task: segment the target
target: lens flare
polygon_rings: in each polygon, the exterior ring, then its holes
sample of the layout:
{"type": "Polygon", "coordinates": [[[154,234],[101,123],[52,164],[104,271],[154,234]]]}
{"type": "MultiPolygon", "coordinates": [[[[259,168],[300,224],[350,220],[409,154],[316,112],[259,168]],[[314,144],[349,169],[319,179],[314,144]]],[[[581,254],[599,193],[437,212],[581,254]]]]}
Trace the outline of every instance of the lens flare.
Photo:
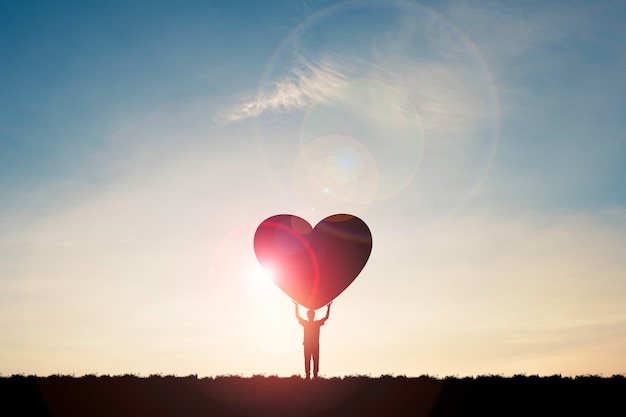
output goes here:
{"type": "Polygon", "coordinates": [[[351,1],[333,5],[314,14],[295,28],[280,44],[265,68],[252,107],[256,121],[258,154],[278,194],[290,198],[291,191],[305,209],[360,212],[373,204],[408,193],[432,206],[442,213],[451,213],[461,209],[487,178],[497,148],[500,112],[496,87],[490,70],[478,48],[466,34],[440,14],[426,7],[402,1],[351,1]],[[293,160],[290,191],[284,177],[290,177],[278,160],[293,160]]]}
{"type": "Polygon", "coordinates": [[[369,202],[387,199],[402,190],[411,180],[418,170],[423,151],[423,130],[419,115],[406,96],[388,85],[374,79],[357,79],[345,83],[340,87],[329,93],[328,97],[312,104],[306,114],[299,134],[301,146],[304,148],[321,136],[350,137],[359,143],[347,148],[338,143],[334,150],[336,157],[331,160],[335,162],[335,172],[349,174],[360,175],[363,180],[367,177],[362,170],[373,169],[380,170],[367,179],[377,181],[369,187],[377,190],[373,198],[367,195],[369,202]],[[368,166],[358,156],[367,154],[368,166]],[[358,148],[357,154],[351,157],[351,151],[358,148]],[[349,164],[360,164],[356,167],[349,164]]]}
{"type": "Polygon", "coordinates": [[[330,211],[336,206],[352,212],[358,213],[374,200],[378,186],[378,169],[375,161],[368,149],[360,142],[348,136],[334,135],[326,135],[319,137],[305,145],[301,150],[293,166],[292,175],[292,183],[294,195],[302,205],[313,209],[330,211]]]}

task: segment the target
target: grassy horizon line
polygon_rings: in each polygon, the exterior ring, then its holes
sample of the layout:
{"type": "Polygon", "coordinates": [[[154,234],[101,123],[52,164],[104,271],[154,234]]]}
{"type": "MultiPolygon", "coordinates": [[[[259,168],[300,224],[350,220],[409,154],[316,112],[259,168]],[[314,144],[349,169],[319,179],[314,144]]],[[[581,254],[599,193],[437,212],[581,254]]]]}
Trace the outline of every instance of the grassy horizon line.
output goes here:
{"type": "MultiPolygon", "coordinates": [[[[517,374],[509,375],[499,374],[461,375],[448,375],[444,376],[424,374],[417,376],[408,376],[404,374],[395,374],[391,373],[374,376],[370,374],[354,374],[339,376],[319,376],[319,380],[369,379],[416,379],[447,380],[471,380],[492,378],[505,379],[525,378],[534,379],[615,379],[626,378],[626,374],[620,373],[610,375],[596,374],[564,375],[560,374],[545,375],[533,374],[517,374]]],[[[77,378],[127,378],[129,377],[143,379],[152,378],[172,378],[209,380],[224,379],[300,379],[304,380],[305,378],[297,374],[286,376],[259,374],[246,375],[240,374],[226,374],[199,376],[195,374],[180,375],[157,373],[146,375],[130,373],[118,374],[108,374],[90,373],[77,376],[74,374],[52,374],[44,375],[19,373],[15,374],[7,375],[0,373],[0,378],[77,378]]]]}

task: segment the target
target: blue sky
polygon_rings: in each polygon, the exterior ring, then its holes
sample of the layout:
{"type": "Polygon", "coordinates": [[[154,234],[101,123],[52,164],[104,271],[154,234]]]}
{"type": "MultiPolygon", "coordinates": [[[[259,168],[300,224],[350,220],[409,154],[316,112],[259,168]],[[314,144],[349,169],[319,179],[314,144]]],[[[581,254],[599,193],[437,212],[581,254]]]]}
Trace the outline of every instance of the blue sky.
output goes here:
{"type": "Polygon", "coordinates": [[[476,375],[489,373],[610,374],[626,372],[626,301],[626,169],[626,7],[623,2],[413,2],[371,1],[349,2],[212,2],[0,3],[0,228],[0,373],[54,373],[301,374],[301,333],[288,298],[262,274],[251,245],[255,228],[264,219],[278,213],[297,214],[313,224],[331,214],[347,212],[360,216],[371,228],[375,247],[360,277],[334,302],[332,316],[322,330],[322,374],[476,375]]]}

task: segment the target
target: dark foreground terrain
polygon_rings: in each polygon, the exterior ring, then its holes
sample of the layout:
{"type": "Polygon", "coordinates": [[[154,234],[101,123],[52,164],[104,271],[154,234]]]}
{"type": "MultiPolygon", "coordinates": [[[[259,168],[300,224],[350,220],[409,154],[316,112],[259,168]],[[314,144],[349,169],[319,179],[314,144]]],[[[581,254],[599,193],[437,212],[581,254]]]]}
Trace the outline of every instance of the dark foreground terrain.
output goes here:
{"type": "Polygon", "coordinates": [[[233,376],[210,378],[163,376],[138,377],[131,375],[118,376],[51,376],[47,377],[25,376],[0,377],[0,399],[3,411],[10,410],[8,415],[33,416],[136,416],[158,417],[163,416],[270,416],[274,417],[291,416],[469,416],[575,416],[626,415],[626,379],[623,375],[606,378],[594,376],[586,376],[573,378],[526,376],[503,377],[489,376],[470,378],[438,378],[423,376],[415,378],[387,376],[376,378],[358,376],[307,381],[295,376],[288,378],[257,376],[248,378],[233,376]]]}

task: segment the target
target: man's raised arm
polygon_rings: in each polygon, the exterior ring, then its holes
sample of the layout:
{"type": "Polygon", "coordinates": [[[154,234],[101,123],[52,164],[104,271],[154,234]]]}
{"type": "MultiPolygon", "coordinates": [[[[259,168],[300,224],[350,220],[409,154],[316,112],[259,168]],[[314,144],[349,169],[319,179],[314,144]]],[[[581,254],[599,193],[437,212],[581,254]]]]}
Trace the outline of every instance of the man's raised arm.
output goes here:
{"type": "Polygon", "coordinates": [[[326,314],[324,318],[324,322],[325,321],[329,318],[330,311],[330,307],[332,303],[332,300],[331,302],[327,304],[327,310],[326,314]]]}
{"type": "Polygon", "coordinates": [[[298,303],[294,301],[293,302],[295,306],[295,315],[299,322],[302,321],[302,320],[299,314],[298,303]]]}

